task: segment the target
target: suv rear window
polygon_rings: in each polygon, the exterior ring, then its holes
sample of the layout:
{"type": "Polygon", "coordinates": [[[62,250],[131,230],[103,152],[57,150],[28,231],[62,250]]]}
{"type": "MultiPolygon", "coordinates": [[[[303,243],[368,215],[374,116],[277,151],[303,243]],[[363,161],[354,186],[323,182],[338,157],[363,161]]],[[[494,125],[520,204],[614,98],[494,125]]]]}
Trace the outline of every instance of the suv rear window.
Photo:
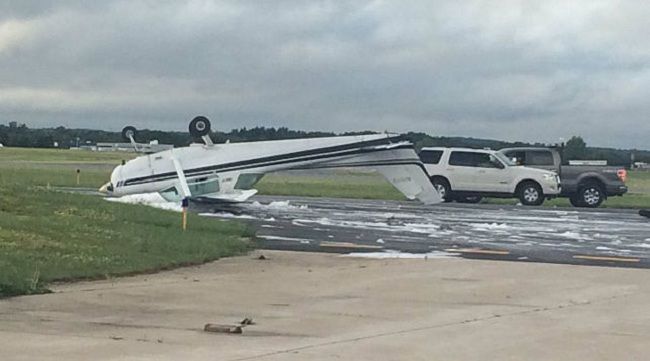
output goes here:
{"type": "Polygon", "coordinates": [[[489,153],[468,152],[456,151],[451,153],[449,161],[449,165],[471,167],[496,168],[495,167],[491,160],[489,153]]]}
{"type": "Polygon", "coordinates": [[[422,162],[426,164],[439,164],[440,160],[444,151],[424,150],[420,152],[419,156],[422,162]]]}

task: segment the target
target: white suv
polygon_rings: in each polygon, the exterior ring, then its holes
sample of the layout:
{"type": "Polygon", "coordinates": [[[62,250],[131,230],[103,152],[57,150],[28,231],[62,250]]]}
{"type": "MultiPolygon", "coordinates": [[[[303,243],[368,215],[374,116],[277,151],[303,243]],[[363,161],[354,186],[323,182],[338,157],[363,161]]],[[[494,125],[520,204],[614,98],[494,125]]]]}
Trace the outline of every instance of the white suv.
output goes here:
{"type": "Polygon", "coordinates": [[[432,182],[442,197],[447,201],[456,200],[462,202],[479,202],[483,196],[499,197],[503,198],[518,197],[523,205],[541,205],[546,198],[552,198],[560,194],[561,189],[559,176],[554,172],[515,165],[511,160],[496,151],[461,148],[423,148],[420,153],[420,157],[426,168],[432,182]]]}

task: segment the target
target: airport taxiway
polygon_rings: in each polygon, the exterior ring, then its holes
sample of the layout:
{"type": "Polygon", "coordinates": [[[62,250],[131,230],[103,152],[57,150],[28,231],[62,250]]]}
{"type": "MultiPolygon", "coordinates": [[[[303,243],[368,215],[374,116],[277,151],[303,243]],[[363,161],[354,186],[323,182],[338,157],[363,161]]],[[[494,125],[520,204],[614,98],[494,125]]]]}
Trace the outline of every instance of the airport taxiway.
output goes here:
{"type": "Polygon", "coordinates": [[[229,219],[235,218],[249,222],[256,230],[256,237],[261,247],[266,249],[346,253],[353,252],[372,252],[389,257],[397,252],[412,254],[442,253],[461,257],[516,261],[650,268],[650,221],[631,210],[555,208],[491,205],[445,204],[427,206],[416,202],[319,198],[279,196],[257,196],[250,202],[228,206],[200,204],[193,205],[193,210],[205,216],[229,219]]]}

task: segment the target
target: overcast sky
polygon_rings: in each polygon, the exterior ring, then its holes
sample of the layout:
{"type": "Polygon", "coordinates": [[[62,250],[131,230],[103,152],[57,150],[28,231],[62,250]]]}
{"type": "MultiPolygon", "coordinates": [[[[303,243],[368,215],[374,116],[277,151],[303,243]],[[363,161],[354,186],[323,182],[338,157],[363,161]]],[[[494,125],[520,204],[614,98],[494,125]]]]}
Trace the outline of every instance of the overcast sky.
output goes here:
{"type": "Polygon", "coordinates": [[[294,129],[340,131],[362,130],[421,131],[436,135],[456,135],[513,140],[554,142],[578,133],[591,145],[650,149],[650,2],[638,1],[557,0],[393,1],[310,1],[284,0],[262,1],[62,1],[1,0],[0,5],[0,124],[15,120],[36,127],[68,126],[120,130],[124,125],[182,131],[193,116],[201,114],[211,117],[214,127],[224,130],[246,126],[286,126],[294,129]]]}

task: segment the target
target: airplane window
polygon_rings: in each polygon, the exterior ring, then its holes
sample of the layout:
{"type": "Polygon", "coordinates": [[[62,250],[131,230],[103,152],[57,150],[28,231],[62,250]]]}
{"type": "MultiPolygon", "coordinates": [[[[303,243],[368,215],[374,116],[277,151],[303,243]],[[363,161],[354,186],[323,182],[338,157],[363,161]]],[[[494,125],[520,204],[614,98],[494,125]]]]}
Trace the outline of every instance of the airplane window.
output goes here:
{"type": "Polygon", "coordinates": [[[263,174],[240,174],[237,180],[235,187],[235,189],[239,189],[246,190],[250,189],[265,175],[263,174]]]}

